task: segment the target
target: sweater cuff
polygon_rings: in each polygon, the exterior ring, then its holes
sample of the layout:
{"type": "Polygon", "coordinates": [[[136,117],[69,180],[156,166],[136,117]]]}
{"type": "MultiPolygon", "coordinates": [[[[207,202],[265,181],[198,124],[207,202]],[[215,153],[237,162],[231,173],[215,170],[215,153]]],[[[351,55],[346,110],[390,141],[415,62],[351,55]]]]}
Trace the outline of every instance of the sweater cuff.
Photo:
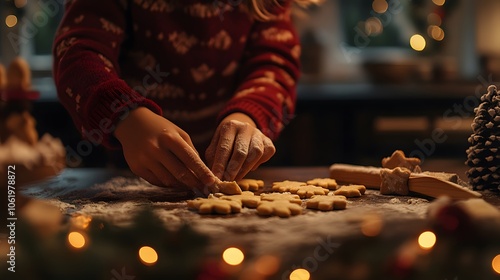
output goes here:
{"type": "Polygon", "coordinates": [[[88,102],[87,108],[84,108],[84,115],[88,117],[88,126],[94,133],[83,132],[84,136],[99,134],[103,135],[102,143],[105,147],[115,149],[122,148],[119,142],[114,136],[114,131],[118,122],[124,118],[133,110],[139,107],[146,107],[158,115],[162,115],[162,110],[157,104],[134,91],[122,80],[116,80],[100,84],[98,88],[92,91],[95,93],[91,97],[92,102],[88,102]]]}

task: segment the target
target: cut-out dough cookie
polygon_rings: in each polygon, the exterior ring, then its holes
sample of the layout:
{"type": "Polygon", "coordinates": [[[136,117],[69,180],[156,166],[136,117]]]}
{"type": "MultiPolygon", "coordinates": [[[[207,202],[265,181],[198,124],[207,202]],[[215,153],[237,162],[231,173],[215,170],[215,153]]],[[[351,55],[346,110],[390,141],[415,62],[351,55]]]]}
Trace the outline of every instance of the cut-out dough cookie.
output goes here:
{"type": "Polygon", "coordinates": [[[383,158],[382,161],[382,167],[386,168],[391,169],[398,167],[404,167],[412,171],[416,169],[415,168],[421,164],[421,160],[418,158],[407,158],[404,153],[404,152],[400,150],[396,150],[390,157],[383,158]]]}
{"type": "Polygon", "coordinates": [[[239,202],[244,206],[250,208],[256,208],[261,200],[260,196],[256,196],[253,192],[248,191],[244,191],[239,195],[221,196],[220,199],[239,202]]]}
{"type": "Polygon", "coordinates": [[[338,210],[345,209],[347,205],[347,201],[345,196],[340,196],[333,195],[335,196],[314,196],[306,202],[306,207],[310,209],[315,209],[325,211],[338,210]]]}
{"type": "Polygon", "coordinates": [[[237,183],[241,189],[241,190],[246,191],[257,191],[262,188],[264,187],[264,182],[263,180],[249,179],[244,179],[237,181],[237,183]]]}
{"type": "Polygon", "coordinates": [[[241,212],[241,202],[218,199],[212,198],[198,198],[193,200],[188,201],[188,207],[192,209],[197,209],[200,214],[213,214],[211,213],[220,214],[226,214],[237,213],[241,212]]]}
{"type": "Polygon", "coordinates": [[[271,193],[270,193],[260,194],[261,200],[262,201],[278,201],[283,200],[288,201],[295,204],[301,205],[302,201],[298,195],[294,194],[271,193]]]}
{"type": "Polygon", "coordinates": [[[215,184],[218,189],[218,191],[224,194],[231,195],[241,194],[243,192],[242,191],[238,184],[234,181],[222,181],[215,184]]]}
{"type": "Polygon", "coordinates": [[[350,185],[346,186],[343,186],[338,189],[339,190],[334,191],[334,194],[337,195],[341,195],[347,197],[359,197],[365,193],[366,189],[367,188],[363,185],[350,185]]]}
{"type": "Polygon", "coordinates": [[[275,201],[261,201],[257,209],[257,214],[265,216],[269,216],[273,215],[285,218],[289,217],[293,215],[298,215],[302,213],[302,207],[298,205],[285,200],[277,200],[275,201]]]}
{"type": "Polygon", "coordinates": [[[327,195],[329,191],[329,190],[326,189],[321,187],[309,185],[304,185],[306,186],[297,186],[291,187],[289,191],[293,194],[297,194],[301,198],[308,198],[313,196],[314,195],[327,195]]]}
{"type": "Polygon", "coordinates": [[[409,192],[408,181],[411,174],[411,171],[405,168],[398,167],[393,169],[381,169],[380,174],[381,178],[380,193],[385,195],[392,194],[404,195],[408,195],[409,192]]]}
{"type": "Polygon", "coordinates": [[[308,185],[304,182],[294,181],[284,180],[286,181],[278,182],[274,182],[272,187],[272,191],[281,192],[289,192],[291,187],[302,186],[308,185]]]}
{"type": "Polygon", "coordinates": [[[307,184],[321,187],[326,188],[331,190],[335,190],[338,189],[338,185],[335,179],[329,178],[317,178],[307,181],[307,184]]]}

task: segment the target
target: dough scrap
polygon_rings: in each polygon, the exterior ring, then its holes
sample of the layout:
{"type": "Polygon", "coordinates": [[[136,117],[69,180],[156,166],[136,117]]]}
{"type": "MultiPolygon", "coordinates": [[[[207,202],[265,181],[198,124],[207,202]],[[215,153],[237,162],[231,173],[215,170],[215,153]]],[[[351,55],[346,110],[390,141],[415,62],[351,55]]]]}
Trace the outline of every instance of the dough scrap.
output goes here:
{"type": "Polygon", "coordinates": [[[285,200],[277,200],[275,201],[262,201],[257,208],[257,214],[264,216],[270,216],[275,215],[283,218],[287,218],[293,215],[298,215],[302,213],[302,207],[298,205],[285,200]]]}
{"type": "Polygon", "coordinates": [[[242,179],[238,181],[237,182],[237,183],[241,189],[241,190],[246,191],[257,191],[262,188],[264,187],[264,182],[263,180],[249,179],[242,179]]]}
{"type": "Polygon", "coordinates": [[[233,195],[240,194],[243,192],[242,191],[238,184],[234,181],[222,181],[215,184],[218,189],[218,191],[224,194],[229,195],[233,195]]]}
{"type": "Polygon", "coordinates": [[[260,194],[261,200],[262,201],[276,201],[283,200],[288,201],[292,203],[300,205],[302,204],[302,200],[301,199],[298,195],[294,194],[271,193],[270,193],[260,194]]]}
{"type": "Polygon", "coordinates": [[[310,185],[307,185],[303,186],[297,186],[291,187],[289,191],[293,194],[297,194],[301,198],[309,198],[313,196],[314,195],[327,195],[329,191],[330,190],[324,189],[326,188],[310,185]]]}
{"type": "Polygon", "coordinates": [[[390,157],[383,158],[382,161],[382,167],[390,169],[393,169],[397,167],[404,167],[412,171],[420,169],[420,167],[416,168],[421,164],[421,160],[418,158],[407,158],[404,153],[404,152],[400,150],[396,150],[390,157]]]}
{"type": "Polygon", "coordinates": [[[338,210],[345,209],[347,205],[347,200],[345,196],[340,196],[333,195],[335,196],[314,196],[306,202],[306,208],[319,210],[324,211],[338,210]]]}
{"type": "Polygon", "coordinates": [[[215,198],[196,198],[198,199],[191,200],[187,203],[189,208],[198,210],[199,214],[226,214],[237,213],[241,212],[242,205],[241,202],[235,201],[224,200],[215,198]]]}
{"type": "Polygon", "coordinates": [[[397,167],[393,169],[381,169],[380,174],[382,180],[380,187],[380,193],[386,195],[392,194],[403,195],[408,195],[409,192],[408,181],[411,174],[411,171],[405,168],[397,167]]]}
{"type": "Polygon", "coordinates": [[[302,186],[308,185],[304,182],[294,181],[284,180],[286,181],[278,182],[274,182],[272,187],[272,191],[281,192],[289,192],[291,187],[302,186]]]}
{"type": "Polygon", "coordinates": [[[349,185],[347,186],[343,186],[338,189],[339,190],[334,191],[334,195],[341,195],[347,197],[359,197],[365,193],[366,189],[367,188],[363,185],[349,185]]]}
{"type": "Polygon", "coordinates": [[[313,185],[325,188],[332,190],[334,190],[338,189],[338,185],[335,179],[329,178],[317,178],[307,181],[308,186],[309,185],[313,185]]]}
{"type": "Polygon", "coordinates": [[[224,195],[220,197],[220,199],[239,202],[240,203],[245,207],[252,208],[256,208],[261,200],[261,197],[259,196],[254,195],[254,193],[249,191],[243,191],[242,194],[238,195],[234,195],[226,196],[224,195]]]}

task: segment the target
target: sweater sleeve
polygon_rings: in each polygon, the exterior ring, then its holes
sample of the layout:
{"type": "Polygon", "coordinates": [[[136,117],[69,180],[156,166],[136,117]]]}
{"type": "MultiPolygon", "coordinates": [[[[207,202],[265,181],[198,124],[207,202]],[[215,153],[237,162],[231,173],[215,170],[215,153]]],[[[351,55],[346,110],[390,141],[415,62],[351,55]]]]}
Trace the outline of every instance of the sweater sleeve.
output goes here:
{"type": "Polygon", "coordinates": [[[255,21],[249,36],[246,48],[246,52],[240,66],[239,79],[236,92],[225,108],[219,115],[219,120],[234,112],[241,112],[250,116],[265,135],[275,140],[284,126],[289,122],[295,111],[296,95],[296,83],[299,77],[299,67],[300,46],[297,34],[290,18],[290,7],[282,8],[276,19],[264,22],[255,21]]]}
{"type": "Polygon", "coordinates": [[[59,99],[70,114],[75,124],[85,138],[89,138],[94,144],[102,144],[108,147],[119,147],[119,143],[113,136],[114,127],[119,120],[131,110],[139,106],[144,106],[159,114],[161,110],[156,104],[133,90],[119,77],[120,71],[118,63],[120,48],[126,37],[127,24],[126,19],[126,7],[118,0],[86,0],[82,1],[69,1],[55,37],[53,48],[53,74],[59,99]]]}

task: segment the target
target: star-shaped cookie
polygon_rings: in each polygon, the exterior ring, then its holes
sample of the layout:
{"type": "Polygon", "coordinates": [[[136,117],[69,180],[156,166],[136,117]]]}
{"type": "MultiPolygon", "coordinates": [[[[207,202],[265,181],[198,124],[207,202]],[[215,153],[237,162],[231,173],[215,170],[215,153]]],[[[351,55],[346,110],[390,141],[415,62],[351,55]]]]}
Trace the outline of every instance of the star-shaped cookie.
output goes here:
{"type": "Polygon", "coordinates": [[[408,195],[409,191],[408,181],[411,174],[410,170],[403,168],[398,167],[393,169],[380,169],[381,182],[380,189],[380,193],[385,195],[389,194],[408,195]]]}
{"type": "Polygon", "coordinates": [[[416,168],[421,164],[421,160],[418,158],[407,158],[404,153],[404,152],[400,150],[396,150],[390,157],[383,158],[382,161],[382,167],[386,168],[391,169],[398,167],[404,167],[412,171],[416,168]]]}
{"type": "Polygon", "coordinates": [[[298,205],[285,200],[277,200],[275,201],[262,201],[257,208],[257,214],[265,216],[271,216],[273,215],[285,218],[289,217],[293,215],[298,215],[302,213],[302,207],[298,205]]]}
{"type": "Polygon", "coordinates": [[[238,185],[235,181],[221,181],[215,184],[218,189],[218,192],[220,192],[224,194],[229,195],[241,194],[242,192],[241,188],[238,185]]]}
{"type": "Polygon", "coordinates": [[[302,186],[297,186],[291,187],[289,191],[293,194],[297,194],[301,198],[308,198],[313,196],[314,195],[327,195],[329,191],[329,190],[326,189],[321,187],[310,185],[306,185],[302,186]]]}
{"type": "Polygon", "coordinates": [[[359,197],[365,193],[366,189],[367,188],[363,185],[349,185],[347,186],[343,186],[338,189],[339,190],[334,191],[334,195],[341,195],[347,197],[359,197]]]}
{"type": "Polygon", "coordinates": [[[242,205],[241,202],[225,200],[213,198],[198,198],[193,200],[188,201],[188,207],[192,209],[197,209],[200,214],[226,214],[237,213],[241,212],[242,205]]]}
{"type": "Polygon", "coordinates": [[[263,180],[249,179],[242,179],[238,181],[237,182],[237,183],[241,189],[241,190],[246,191],[257,191],[262,188],[264,187],[264,182],[263,180]]]}
{"type": "Polygon", "coordinates": [[[306,207],[310,209],[315,209],[325,211],[338,210],[345,209],[347,205],[347,201],[345,196],[336,196],[338,195],[330,196],[323,196],[319,195],[321,196],[314,196],[306,202],[306,207]]]}
{"type": "Polygon", "coordinates": [[[284,180],[286,181],[278,182],[274,182],[272,187],[272,191],[279,192],[289,192],[292,187],[308,185],[304,182],[294,181],[284,180]]]}
{"type": "Polygon", "coordinates": [[[332,190],[336,190],[338,187],[338,185],[335,179],[329,178],[317,178],[307,181],[307,184],[321,187],[326,188],[332,190]]]}
{"type": "Polygon", "coordinates": [[[294,194],[271,193],[270,193],[265,193],[260,195],[261,199],[261,201],[278,201],[283,200],[288,201],[295,204],[301,205],[302,201],[298,195],[294,194]]]}
{"type": "Polygon", "coordinates": [[[256,196],[253,192],[248,191],[244,191],[239,195],[221,196],[220,199],[239,202],[240,203],[245,207],[252,208],[256,208],[261,200],[260,196],[256,196]]]}

